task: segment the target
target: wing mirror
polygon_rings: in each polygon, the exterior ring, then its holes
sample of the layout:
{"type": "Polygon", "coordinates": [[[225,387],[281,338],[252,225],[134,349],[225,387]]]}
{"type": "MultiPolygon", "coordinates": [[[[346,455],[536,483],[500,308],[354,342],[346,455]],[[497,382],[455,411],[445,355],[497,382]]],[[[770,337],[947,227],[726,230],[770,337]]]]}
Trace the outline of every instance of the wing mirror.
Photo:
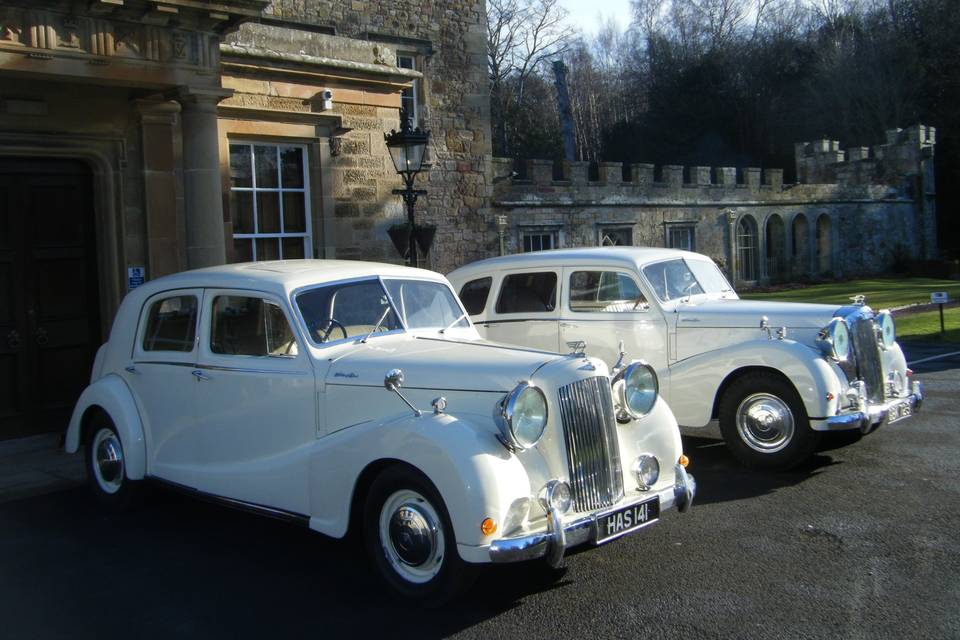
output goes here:
{"type": "Polygon", "coordinates": [[[404,381],[404,375],[402,369],[392,369],[385,374],[384,383],[384,387],[389,391],[396,393],[405,404],[412,410],[416,417],[422,417],[422,412],[413,405],[400,391],[404,381]]]}

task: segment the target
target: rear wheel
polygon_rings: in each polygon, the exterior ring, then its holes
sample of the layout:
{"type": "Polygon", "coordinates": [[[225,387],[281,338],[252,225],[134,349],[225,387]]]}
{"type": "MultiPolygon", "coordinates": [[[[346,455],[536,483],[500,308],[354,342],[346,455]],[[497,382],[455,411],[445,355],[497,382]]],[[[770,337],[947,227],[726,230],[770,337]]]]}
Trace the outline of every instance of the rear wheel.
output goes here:
{"type": "Polygon", "coordinates": [[[121,440],[112,422],[106,415],[100,414],[92,419],[87,431],[86,448],[86,464],[88,483],[93,494],[100,504],[112,510],[122,511],[134,506],[142,491],[142,481],[133,481],[127,476],[126,461],[121,440]]]}
{"type": "Polygon", "coordinates": [[[720,402],[719,413],[721,432],[732,454],[746,466],[759,469],[788,469],[806,460],[813,452],[819,440],[819,434],[811,429],[804,406],[796,391],[790,383],[776,375],[764,373],[749,373],[735,380],[726,390],[720,402]]]}
{"type": "Polygon", "coordinates": [[[365,501],[363,526],[365,546],[372,562],[389,588],[402,598],[419,601],[429,606],[438,606],[455,597],[473,581],[474,568],[459,557],[454,534],[445,505],[431,482],[414,469],[403,466],[387,468],[373,483],[365,501]]]}

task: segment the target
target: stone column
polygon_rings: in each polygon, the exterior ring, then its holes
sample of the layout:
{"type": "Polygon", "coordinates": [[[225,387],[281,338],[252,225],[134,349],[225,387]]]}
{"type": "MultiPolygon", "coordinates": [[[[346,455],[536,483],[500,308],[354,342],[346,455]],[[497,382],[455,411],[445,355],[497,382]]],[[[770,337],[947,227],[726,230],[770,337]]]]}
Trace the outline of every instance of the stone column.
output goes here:
{"type": "Polygon", "coordinates": [[[737,213],[732,210],[726,210],[725,215],[728,226],[728,247],[729,255],[728,268],[730,280],[735,288],[738,284],[738,272],[737,274],[738,261],[736,239],[736,233],[737,213]]]}
{"type": "Polygon", "coordinates": [[[224,98],[231,95],[233,91],[216,88],[208,89],[181,88],[177,98],[182,107],[183,165],[184,180],[186,247],[187,267],[192,269],[226,263],[225,234],[219,162],[219,139],[217,117],[217,104],[224,98]]]}
{"type": "Polygon", "coordinates": [[[183,239],[183,208],[182,191],[177,170],[177,147],[175,137],[175,127],[181,106],[175,101],[136,100],[135,107],[140,116],[148,259],[148,277],[153,278],[183,270],[186,266],[183,239]]]}

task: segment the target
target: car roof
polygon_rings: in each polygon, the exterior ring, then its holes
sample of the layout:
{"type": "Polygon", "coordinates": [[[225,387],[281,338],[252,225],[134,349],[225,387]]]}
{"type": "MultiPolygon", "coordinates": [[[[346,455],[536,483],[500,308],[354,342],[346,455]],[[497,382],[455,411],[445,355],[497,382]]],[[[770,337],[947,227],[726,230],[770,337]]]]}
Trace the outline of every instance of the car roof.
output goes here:
{"type": "Polygon", "coordinates": [[[648,263],[671,258],[684,257],[706,259],[702,254],[674,249],[651,247],[587,247],[550,250],[516,254],[486,259],[459,268],[448,275],[459,280],[496,271],[527,268],[601,264],[606,265],[616,265],[631,269],[637,269],[648,263]]]}
{"type": "Polygon", "coordinates": [[[192,288],[230,288],[266,291],[284,297],[290,292],[304,286],[349,279],[376,276],[421,278],[444,282],[443,276],[431,271],[384,263],[344,260],[303,259],[230,264],[191,270],[165,276],[149,281],[134,291],[141,296],[147,297],[166,290],[192,288]]]}

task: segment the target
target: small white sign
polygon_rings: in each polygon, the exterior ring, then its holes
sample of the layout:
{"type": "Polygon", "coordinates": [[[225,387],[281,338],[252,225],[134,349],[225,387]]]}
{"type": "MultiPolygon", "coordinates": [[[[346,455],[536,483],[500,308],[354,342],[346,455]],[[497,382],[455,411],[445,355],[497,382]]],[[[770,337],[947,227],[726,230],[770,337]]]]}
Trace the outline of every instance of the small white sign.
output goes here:
{"type": "Polygon", "coordinates": [[[145,267],[141,266],[128,267],[128,290],[132,290],[144,284],[145,280],[145,267]]]}
{"type": "Polygon", "coordinates": [[[948,292],[942,291],[944,292],[935,292],[931,293],[931,302],[934,303],[944,304],[949,302],[949,297],[948,292]]]}

